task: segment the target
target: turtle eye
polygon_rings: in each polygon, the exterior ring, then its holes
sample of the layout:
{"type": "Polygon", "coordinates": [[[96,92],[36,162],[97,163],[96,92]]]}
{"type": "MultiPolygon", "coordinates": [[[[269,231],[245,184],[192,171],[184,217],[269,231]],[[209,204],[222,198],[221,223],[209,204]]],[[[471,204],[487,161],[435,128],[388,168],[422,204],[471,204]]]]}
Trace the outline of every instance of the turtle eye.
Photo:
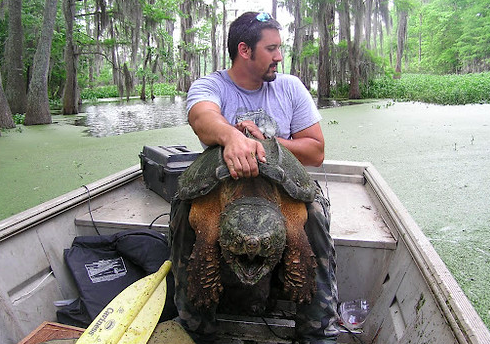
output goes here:
{"type": "Polygon", "coordinates": [[[236,237],[238,238],[235,238],[233,242],[233,246],[236,248],[241,247],[243,243],[243,239],[240,237],[236,237]]]}
{"type": "Polygon", "coordinates": [[[261,245],[264,250],[269,250],[271,245],[271,241],[270,237],[264,237],[261,241],[261,245]]]}

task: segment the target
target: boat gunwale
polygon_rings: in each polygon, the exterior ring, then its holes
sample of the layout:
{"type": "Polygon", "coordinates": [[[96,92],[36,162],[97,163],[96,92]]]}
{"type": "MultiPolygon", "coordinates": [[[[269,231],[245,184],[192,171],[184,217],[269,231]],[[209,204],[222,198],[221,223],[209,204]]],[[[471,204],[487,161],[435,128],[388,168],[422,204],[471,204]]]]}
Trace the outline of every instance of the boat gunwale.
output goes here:
{"type": "Polygon", "coordinates": [[[140,165],[135,165],[131,167],[84,186],[48,201],[6,219],[0,221],[0,242],[48,220],[53,217],[69,210],[91,199],[101,195],[130,182],[138,178],[143,174],[140,165]]]}
{"type": "Polygon", "coordinates": [[[364,175],[368,184],[379,201],[379,205],[383,207],[389,219],[384,219],[391,231],[397,231],[397,239],[403,241],[427,283],[435,300],[443,313],[459,343],[490,343],[490,332],[453,276],[428,239],[387,183],[374,166],[370,164],[365,170],[364,175]],[[387,220],[391,221],[393,225],[388,224],[387,220]]]}

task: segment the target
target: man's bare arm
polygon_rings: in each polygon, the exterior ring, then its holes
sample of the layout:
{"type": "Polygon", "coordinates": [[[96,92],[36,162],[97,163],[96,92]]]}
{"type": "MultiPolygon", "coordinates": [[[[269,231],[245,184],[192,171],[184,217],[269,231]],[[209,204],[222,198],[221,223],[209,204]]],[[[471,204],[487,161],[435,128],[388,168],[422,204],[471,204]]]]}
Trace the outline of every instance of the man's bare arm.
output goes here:
{"type": "Polygon", "coordinates": [[[291,151],[303,165],[310,166],[319,166],[323,163],[324,157],[324,137],[319,123],[317,123],[303,130],[292,135],[292,139],[289,140],[278,138],[278,141],[291,151]]]}

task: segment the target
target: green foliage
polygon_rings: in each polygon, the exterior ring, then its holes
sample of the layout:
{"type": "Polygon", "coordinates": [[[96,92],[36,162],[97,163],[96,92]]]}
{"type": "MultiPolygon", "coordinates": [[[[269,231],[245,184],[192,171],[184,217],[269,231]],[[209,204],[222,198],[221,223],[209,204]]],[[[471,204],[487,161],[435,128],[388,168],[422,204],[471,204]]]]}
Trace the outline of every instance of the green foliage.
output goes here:
{"type": "Polygon", "coordinates": [[[304,42],[303,49],[301,52],[301,59],[318,56],[319,50],[318,39],[314,39],[316,40],[304,42]]]}
{"type": "Polygon", "coordinates": [[[154,2],[153,4],[142,2],[143,10],[143,16],[149,20],[157,23],[162,22],[165,20],[175,20],[173,17],[173,12],[177,11],[178,7],[177,1],[165,1],[160,0],[155,4],[154,2]]]}
{"type": "Polygon", "coordinates": [[[476,1],[473,5],[466,10],[462,15],[462,34],[455,45],[461,58],[463,67],[475,64],[482,64],[488,68],[490,64],[490,7],[486,1],[476,1]]]}
{"type": "Polygon", "coordinates": [[[414,0],[394,0],[394,5],[397,10],[398,11],[402,11],[409,12],[415,8],[417,4],[416,3],[414,0]]]}
{"type": "Polygon", "coordinates": [[[349,91],[349,85],[347,84],[339,84],[341,85],[337,85],[331,89],[331,94],[334,99],[348,99],[349,91]]]}
{"type": "Polygon", "coordinates": [[[154,91],[155,95],[160,96],[165,96],[176,95],[180,93],[176,91],[176,86],[175,84],[163,83],[158,83],[154,85],[154,91]]]}
{"type": "MultiPolygon", "coordinates": [[[[465,72],[480,72],[490,70],[490,8],[487,0],[476,0],[472,1],[462,0],[431,0],[433,1],[419,3],[414,11],[410,13],[408,28],[408,35],[404,54],[408,62],[404,69],[424,73],[441,74],[451,74],[465,72]],[[419,48],[421,53],[419,57],[419,48]]],[[[397,3],[406,0],[397,0],[397,3]]]]}
{"type": "Polygon", "coordinates": [[[82,90],[80,95],[82,100],[91,100],[93,101],[98,99],[107,98],[112,98],[119,97],[119,95],[118,90],[116,85],[109,85],[105,86],[101,86],[90,88],[86,88],[82,90]]]}
{"type": "MultiPolygon", "coordinates": [[[[0,20],[0,45],[3,47],[5,47],[6,42],[8,35],[8,20],[4,19],[5,20],[0,20]]],[[[2,61],[3,63],[4,55],[4,48],[2,49],[0,49],[0,61],[2,61]]]]}
{"type": "Polygon", "coordinates": [[[363,85],[361,88],[363,98],[391,98],[396,100],[409,101],[417,101],[447,105],[458,105],[474,103],[490,103],[490,72],[480,73],[460,75],[442,75],[406,74],[402,75],[401,79],[395,79],[387,77],[378,78],[370,81],[367,85],[363,85]]]}
{"type": "MultiPolygon", "coordinates": [[[[84,100],[95,101],[98,99],[111,98],[115,98],[119,97],[118,91],[116,85],[110,85],[106,86],[101,86],[90,88],[86,88],[81,91],[81,99],[84,100]]],[[[154,83],[154,94],[157,96],[164,96],[175,95],[179,94],[176,89],[176,84],[160,83],[154,83]]],[[[141,91],[141,85],[137,85],[132,95],[135,96],[139,95],[141,91]]],[[[146,89],[149,97],[149,87],[147,87],[146,89]]]]}
{"type": "Polygon", "coordinates": [[[13,114],[13,119],[15,124],[18,125],[22,124],[23,126],[25,119],[25,114],[21,114],[17,113],[18,114],[13,114]]]}

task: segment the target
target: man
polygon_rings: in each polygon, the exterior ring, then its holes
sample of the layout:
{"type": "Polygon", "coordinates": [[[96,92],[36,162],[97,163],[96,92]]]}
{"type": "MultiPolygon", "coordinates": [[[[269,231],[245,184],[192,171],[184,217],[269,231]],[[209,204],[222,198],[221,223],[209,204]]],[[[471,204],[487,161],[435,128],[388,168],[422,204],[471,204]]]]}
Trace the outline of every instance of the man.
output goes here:
{"type": "MultiPolygon", "coordinates": [[[[264,163],[267,158],[260,142],[245,136],[246,132],[259,139],[274,137],[294,154],[305,165],[320,166],[324,158],[324,139],[319,122],[321,117],[310,95],[299,79],[294,76],[276,73],[277,64],[282,60],[280,30],[280,24],[266,13],[246,12],[230,25],[228,40],[228,51],[233,64],[230,69],[216,72],[193,83],[187,97],[188,120],[194,131],[205,146],[220,145],[224,147],[223,156],[232,177],[236,179],[258,176],[258,159],[264,163]]],[[[308,204],[308,219],[305,230],[318,263],[316,271],[317,291],[310,304],[298,306],[296,319],[296,335],[299,343],[333,343],[338,333],[334,325],[337,320],[337,289],[335,275],[335,254],[332,240],[329,234],[329,204],[319,190],[315,202],[308,204]]],[[[173,238],[172,253],[176,283],[176,304],[179,311],[179,320],[198,342],[212,341],[212,336],[215,329],[215,310],[211,309],[207,313],[197,309],[186,299],[187,277],[186,267],[194,238],[187,220],[189,205],[176,199],[172,204],[171,229],[173,238]]]]}

